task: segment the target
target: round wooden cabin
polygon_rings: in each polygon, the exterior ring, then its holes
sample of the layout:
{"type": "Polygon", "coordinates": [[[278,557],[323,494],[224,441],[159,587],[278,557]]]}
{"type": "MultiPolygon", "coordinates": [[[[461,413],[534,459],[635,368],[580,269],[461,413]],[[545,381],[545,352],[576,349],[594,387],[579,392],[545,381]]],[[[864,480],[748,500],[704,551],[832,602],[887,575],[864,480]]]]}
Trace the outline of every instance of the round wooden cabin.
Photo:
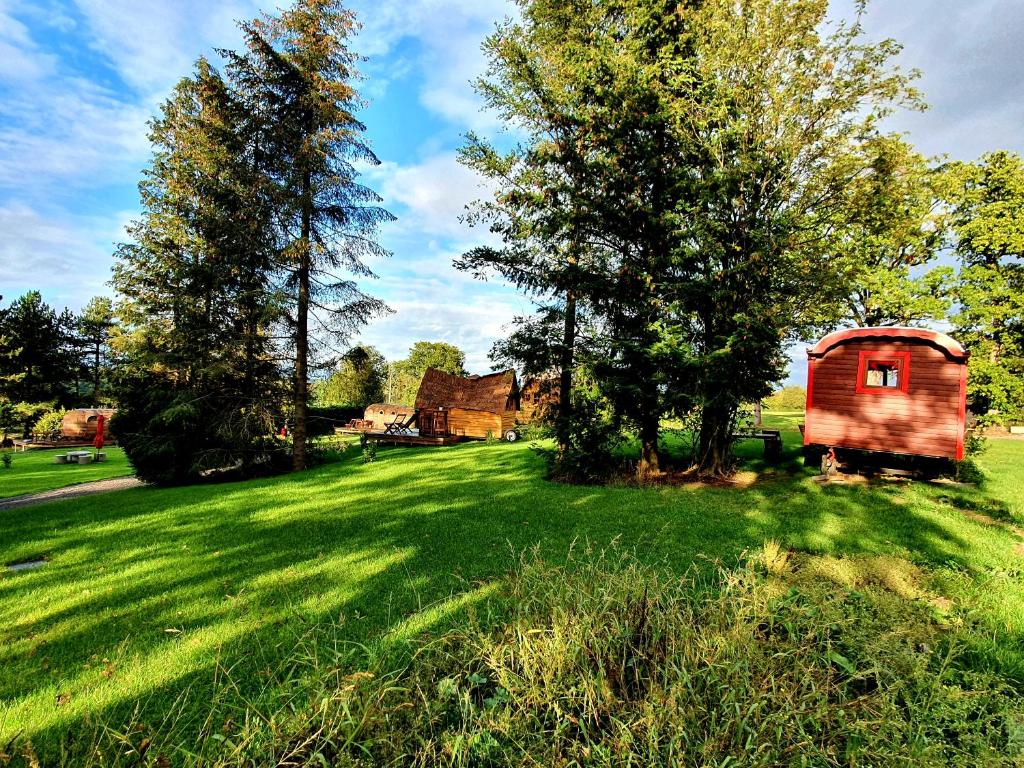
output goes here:
{"type": "Polygon", "coordinates": [[[967,350],[946,334],[920,328],[886,327],[849,329],[829,334],[808,350],[808,371],[804,447],[821,449],[840,448],[893,454],[962,460],[964,453],[966,418],[967,350]]]}
{"type": "Polygon", "coordinates": [[[85,441],[92,441],[96,436],[98,416],[102,415],[106,418],[105,433],[109,436],[110,418],[117,412],[113,409],[75,409],[67,412],[63,418],[61,425],[61,437],[66,440],[85,441]]]}

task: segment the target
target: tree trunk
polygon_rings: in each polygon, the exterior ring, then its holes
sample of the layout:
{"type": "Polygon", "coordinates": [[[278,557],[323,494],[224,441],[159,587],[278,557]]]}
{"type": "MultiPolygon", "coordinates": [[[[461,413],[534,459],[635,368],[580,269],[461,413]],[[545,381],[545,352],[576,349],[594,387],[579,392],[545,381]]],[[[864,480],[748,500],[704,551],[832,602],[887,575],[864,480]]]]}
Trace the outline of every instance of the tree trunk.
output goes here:
{"type": "Polygon", "coordinates": [[[292,431],[293,443],[293,470],[297,471],[306,469],[307,414],[308,392],[308,317],[310,294],[311,228],[312,209],[311,197],[311,174],[307,171],[303,175],[303,186],[302,193],[303,201],[301,231],[300,262],[297,275],[298,283],[297,311],[295,341],[294,423],[292,431]]]}
{"type": "Polygon", "coordinates": [[[563,344],[560,363],[559,402],[558,418],[556,427],[559,453],[564,454],[568,451],[571,427],[571,413],[572,405],[571,396],[577,314],[575,293],[570,289],[566,294],[563,344]]]}
{"type": "Polygon", "coordinates": [[[637,471],[638,477],[642,480],[660,472],[660,458],[658,448],[658,438],[660,423],[659,417],[655,414],[646,416],[640,426],[641,456],[637,471]]]}
{"type": "Polygon", "coordinates": [[[699,474],[717,477],[725,477],[732,473],[732,458],[731,449],[734,412],[728,408],[719,406],[704,407],[701,416],[701,422],[697,453],[695,459],[694,468],[699,474]]]}

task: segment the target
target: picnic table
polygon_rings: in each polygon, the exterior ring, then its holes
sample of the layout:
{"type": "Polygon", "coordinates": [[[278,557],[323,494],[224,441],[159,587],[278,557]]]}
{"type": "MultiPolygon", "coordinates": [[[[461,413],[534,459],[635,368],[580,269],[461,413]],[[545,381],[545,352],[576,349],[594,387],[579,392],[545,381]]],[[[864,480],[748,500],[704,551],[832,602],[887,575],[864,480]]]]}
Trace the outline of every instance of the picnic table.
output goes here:
{"type": "Polygon", "coordinates": [[[732,433],[732,440],[738,440],[753,439],[763,441],[764,447],[764,457],[766,461],[774,463],[781,460],[783,451],[783,443],[780,430],[760,429],[751,429],[747,430],[738,430],[732,433]]]}
{"type": "Polygon", "coordinates": [[[106,454],[98,451],[94,454],[89,451],[70,451],[64,454],[55,454],[54,461],[57,464],[88,464],[94,461],[101,462],[106,460],[106,454]]]}

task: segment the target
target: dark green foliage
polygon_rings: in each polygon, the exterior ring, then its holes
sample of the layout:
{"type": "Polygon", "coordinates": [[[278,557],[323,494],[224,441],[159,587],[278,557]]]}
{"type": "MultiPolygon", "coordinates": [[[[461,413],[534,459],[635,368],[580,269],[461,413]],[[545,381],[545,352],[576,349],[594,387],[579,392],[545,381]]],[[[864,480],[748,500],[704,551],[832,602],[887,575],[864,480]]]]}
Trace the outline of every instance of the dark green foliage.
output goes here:
{"type": "Polygon", "coordinates": [[[250,156],[259,138],[251,132],[243,106],[217,71],[201,59],[193,76],[181,80],[151,126],[152,160],[140,188],[145,213],[130,228],[135,241],[121,245],[113,282],[125,299],[120,308],[125,331],[116,341],[121,362],[117,390],[124,413],[118,414],[126,453],[144,480],[165,484],[194,481],[206,470],[262,472],[278,466],[279,447],[273,441],[281,377],[272,333],[282,319],[280,299],[271,288],[274,271],[271,215],[266,188],[250,156]]]}
{"type": "MultiPolygon", "coordinates": [[[[659,471],[659,426],[661,418],[697,409],[700,419],[693,470],[717,476],[730,472],[731,431],[741,405],[765,398],[786,372],[785,342],[835,322],[856,273],[842,246],[874,232],[879,259],[928,260],[936,240],[921,224],[930,196],[906,189],[903,165],[913,166],[909,187],[918,178],[916,160],[898,138],[879,135],[878,120],[897,106],[920,106],[907,76],[891,63],[899,48],[893,41],[865,44],[859,23],[826,25],[827,4],[816,0],[756,0],[739,6],[726,0],[689,4],[643,0],[574,4],[545,0],[520,0],[521,17],[500,26],[483,44],[492,66],[479,87],[489,106],[525,136],[506,153],[480,137],[471,136],[462,159],[496,184],[495,198],[480,205],[471,220],[485,223],[503,239],[503,248],[476,248],[458,262],[476,274],[493,270],[547,304],[566,306],[565,350],[574,325],[571,301],[590,315],[598,332],[587,364],[619,419],[636,430],[641,446],[640,475],[659,471]]],[[[523,361],[543,356],[527,350],[523,361]]]]}
{"type": "Polygon", "coordinates": [[[275,214],[276,266],[283,281],[282,295],[287,312],[292,358],[293,467],[301,470],[305,465],[310,371],[315,369],[322,350],[345,342],[370,319],[390,311],[384,303],[362,291],[357,280],[373,277],[365,258],[389,255],[376,241],[377,227],[395,217],[380,206],[380,196],[359,182],[358,164],[380,163],[363,137],[365,128],[356,115],[364,105],[355,86],[359,56],[347,47],[357,26],[356,17],[337,0],[297,0],[291,7],[242,25],[246,49],[241,53],[228,52],[228,76],[248,115],[258,116],[261,144],[260,174],[270,191],[275,214]]]}
{"type": "Polygon", "coordinates": [[[89,383],[89,401],[94,405],[107,404],[111,402],[105,391],[110,363],[110,338],[116,326],[114,305],[108,297],[94,297],[87,304],[78,318],[76,330],[76,342],[89,383]]]}
{"type": "Polygon", "coordinates": [[[75,340],[76,319],[70,311],[58,313],[44,302],[39,291],[30,291],[0,312],[0,396],[12,402],[41,402],[52,401],[64,406],[75,405],[80,369],[75,340]]]}
{"type": "Polygon", "coordinates": [[[577,385],[572,394],[572,407],[568,421],[570,427],[568,443],[560,450],[535,447],[546,458],[550,477],[563,482],[590,484],[606,482],[622,468],[622,461],[617,449],[624,443],[622,426],[614,419],[608,402],[602,398],[593,381],[583,377],[576,377],[577,385]]]}
{"type": "Polygon", "coordinates": [[[148,376],[135,379],[124,379],[119,382],[118,396],[122,406],[112,420],[111,431],[115,432],[137,476],[144,481],[159,485],[176,485],[197,482],[206,477],[215,479],[244,477],[283,471],[288,467],[287,445],[273,436],[274,424],[272,414],[262,410],[255,404],[240,408],[238,394],[232,390],[198,392],[191,388],[179,389],[165,381],[148,376]]]}

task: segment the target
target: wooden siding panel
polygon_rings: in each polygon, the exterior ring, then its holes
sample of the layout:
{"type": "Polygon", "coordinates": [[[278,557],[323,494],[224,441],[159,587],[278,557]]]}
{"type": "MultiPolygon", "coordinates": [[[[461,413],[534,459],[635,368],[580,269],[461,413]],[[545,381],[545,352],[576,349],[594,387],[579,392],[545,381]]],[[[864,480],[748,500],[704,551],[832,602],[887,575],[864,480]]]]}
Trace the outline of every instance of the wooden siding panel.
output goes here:
{"type": "Polygon", "coordinates": [[[884,342],[854,339],[835,347],[822,357],[811,361],[813,372],[808,375],[808,405],[806,417],[805,443],[919,455],[955,457],[962,453],[962,411],[964,363],[950,360],[939,350],[923,342],[884,342]],[[866,351],[882,355],[909,352],[908,391],[856,392],[860,353],[866,351]]]}
{"type": "Polygon", "coordinates": [[[449,430],[454,434],[468,437],[481,438],[486,438],[489,432],[493,437],[500,437],[501,433],[502,418],[501,414],[485,411],[457,408],[453,408],[448,410],[449,416],[449,430]]]}

